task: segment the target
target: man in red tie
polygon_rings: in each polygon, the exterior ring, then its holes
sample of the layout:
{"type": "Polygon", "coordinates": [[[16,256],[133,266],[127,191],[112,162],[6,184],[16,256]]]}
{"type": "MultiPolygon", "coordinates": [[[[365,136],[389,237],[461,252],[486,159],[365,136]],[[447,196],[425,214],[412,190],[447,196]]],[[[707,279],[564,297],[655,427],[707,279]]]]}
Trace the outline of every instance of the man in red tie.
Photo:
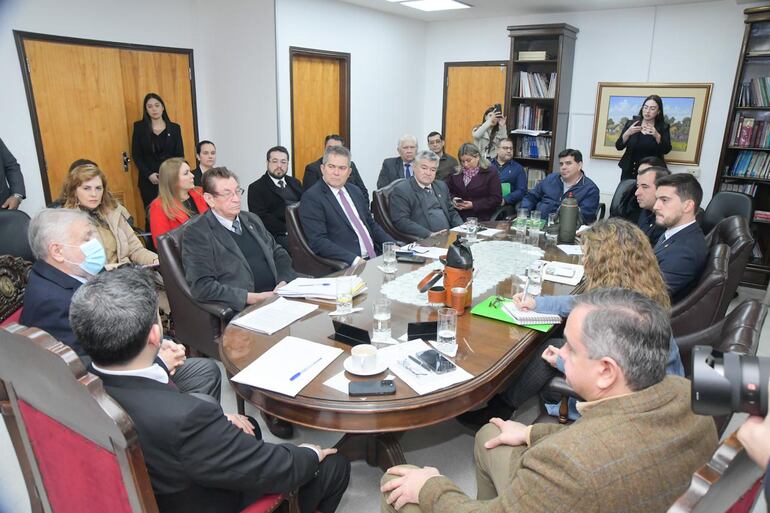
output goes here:
{"type": "Polygon", "coordinates": [[[341,146],[331,146],[326,149],[321,167],[323,181],[319,181],[303,194],[299,209],[300,217],[305,235],[312,250],[320,256],[346,262],[350,265],[358,264],[367,258],[372,258],[381,253],[382,242],[393,242],[392,238],[375,222],[368,208],[368,201],[359,188],[348,186],[347,181],[351,173],[350,163],[351,159],[349,150],[341,146]]]}

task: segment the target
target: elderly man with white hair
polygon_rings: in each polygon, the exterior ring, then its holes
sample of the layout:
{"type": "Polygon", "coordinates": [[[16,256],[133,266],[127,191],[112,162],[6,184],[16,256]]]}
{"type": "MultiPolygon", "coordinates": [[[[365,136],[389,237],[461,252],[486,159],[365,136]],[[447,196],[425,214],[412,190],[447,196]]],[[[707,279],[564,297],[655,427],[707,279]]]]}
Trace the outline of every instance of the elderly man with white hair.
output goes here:
{"type": "Polygon", "coordinates": [[[412,135],[403,135],[398,142],[397,149],[399,156],[384,159],[377,181],[377,188],[380,189],[401,178],[409,178],[413,176],[413,162],[417,152],[418,146],[416,137],[412,135]]]}
{"type": "MultiPolygon", "coordinates": [[[[35,215],[29,226],[28,235],[30,245],[36,260],[31,269],[25,292],[21,324],[43,330],[73,349],[87,366],[90,362],[90,358],[75,336],[70,324],[69,314],[72,298],[79,287],[101,272],[106,262],[106,255],[88,215],[80,210],[64,209],[43,209],[35,215]]],[[[178,389],[184,392],[194,392],[208,395],[219,401],[221,388],[221,374],[214,360],[202,358],[186,358],[184,346],[164,338],[159,357],[178,389]]]]}

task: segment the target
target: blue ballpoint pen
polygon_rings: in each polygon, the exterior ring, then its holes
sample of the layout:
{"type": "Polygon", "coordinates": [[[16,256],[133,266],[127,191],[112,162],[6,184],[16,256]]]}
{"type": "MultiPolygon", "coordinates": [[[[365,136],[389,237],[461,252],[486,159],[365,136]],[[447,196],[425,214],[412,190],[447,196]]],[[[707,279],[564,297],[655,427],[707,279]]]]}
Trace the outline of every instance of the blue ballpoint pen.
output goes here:
{"type": "Polygon", "coordinates": [[[313,362],[304,368],[293,375],[290,379],[290,381],[294,381],[297,378],[303,373],[312,367],[320,361],[322,360],[322,357],[319,357],[313,362]]]}

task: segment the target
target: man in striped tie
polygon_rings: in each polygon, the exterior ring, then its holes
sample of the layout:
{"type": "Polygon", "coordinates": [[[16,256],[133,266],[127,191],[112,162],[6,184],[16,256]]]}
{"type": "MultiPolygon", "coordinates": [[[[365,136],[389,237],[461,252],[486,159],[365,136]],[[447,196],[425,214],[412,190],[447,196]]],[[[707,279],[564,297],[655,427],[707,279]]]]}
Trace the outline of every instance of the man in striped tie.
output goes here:
{"type": "Polygon", "coordinates": [[[323,182],[318,182],[303,194],[299,209],[303,230],[312,250],[320,256],[345,262],[349,265],[357,264],[368,258],[372,258],[381,253],[382,242],[394,241],[374,220],[368,208],[368,201],[359,188],[347,185],[347,181],[351,173],[350,163],[351,159],[350,152],[342,146],[330,146],[325,151],[321,167],[323,182]]]}

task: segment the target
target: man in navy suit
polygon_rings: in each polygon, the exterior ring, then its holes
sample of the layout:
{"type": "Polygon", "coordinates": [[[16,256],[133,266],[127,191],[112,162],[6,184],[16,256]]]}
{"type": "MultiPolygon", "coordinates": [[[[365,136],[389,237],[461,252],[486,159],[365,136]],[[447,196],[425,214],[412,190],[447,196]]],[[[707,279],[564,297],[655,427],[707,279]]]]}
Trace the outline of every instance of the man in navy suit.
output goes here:
{"type": "MultiPolygon", "coordinates": [[[[104,264],[95,263],[99,253],[104,254],[99,243],[95,241],[96,232],[87,214],[78,210],[62,209],[43,209],[30,221],[29,232],[30,245],[36,258],[31,270],[25,292],[21,324],[42,329],[61,342],[69,346],[78,354],[85,365],[90,364],[90,359],[71,328],[69,314],[73,295],[81,286],[100,272],[104,264]],[[100,246],[93,254],[88,250],[96,245],[100,246]]],[[[203,358],[186,358],[184,346],[164,339],[160,351],[160,360],[176,385],[180,390],[205,394],[219,400],[221,387],[221,375],[215,361],[203,358]]]]}
{"type": "Polygon", "coordinates": [[[668,287],[672,303],[676,303],[688,294],[697,283],[703,271],[708,255],[708,249],[704,235],[695,218],[702,199],[702,187],[692,175],[684,173],[678,173],[656,179],[656,199],[653,210],[657,224],[667,229],[656,243],[654,250],[665,281],[668,287]]]}
{"type": "Polygon", "coordinates": [[[640,162],[637,173],[636,180],[637,186],[634,194],[637,203],[640,208],[637,225],[647,236],[653,246],[657,243],[658,240],[665,230],[665,228],[657,224],[653,210],[656,200],[656,180],[671,174],[669,170],[663,167],[649,165],[640,162]]]}
{"type": "Polygon", "coordinates": [[[372,258],[381,253],[382,242],[394,242],[392,238],[375,222],[368,208],[368,202],[359,188],[346,184],[351,173],[350,162],[350,152],[342,146],[330,146],[325,151],[321,168],[323,180],[318,182],[305,192],[300,203],[299,212],[304,233],[312,250],[320,256],[345,262],[349,265],[361,263],[366,258],[372,258]]]}

